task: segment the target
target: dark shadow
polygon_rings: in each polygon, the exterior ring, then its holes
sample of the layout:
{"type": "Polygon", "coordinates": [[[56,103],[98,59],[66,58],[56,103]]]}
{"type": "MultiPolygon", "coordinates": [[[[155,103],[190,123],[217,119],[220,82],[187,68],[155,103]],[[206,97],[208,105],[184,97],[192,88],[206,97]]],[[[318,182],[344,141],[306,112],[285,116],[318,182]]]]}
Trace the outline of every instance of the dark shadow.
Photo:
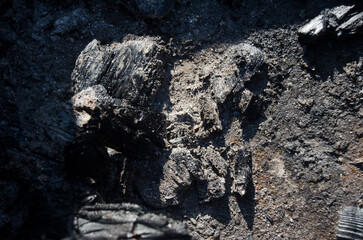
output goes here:
{"type": "Polygon", "coordinates": [[[256,134],[258,130],[259,125],[265,121],[266,119],[264,115],[264,112],[268,106],[271,102],[267,100],[263,93],[263,90],[266,89],[268,81],[269,81],[276,87],[277,84],[281,84],[282,78],[277,82],[272,81],[268,77],[268,71],[266,65],[263,65],[260,71],[255,74],[250,80],[251,81],[247,82],[245,87],[249,90],[254,94],[247,108],[243,114],[244,123],[243,126],[243,140],[247,141],[251,140],[256,134]]]}
{"type": "MultiPolygon", "coordinates": [[[[203,216],[208,215],[222,224],[227,224],[231,221],[231,217],[228,205],[228,198],[231,181],[229,176],[227,176],[226,195],[218,199],[213,199],[208,202],[202,202],[200,194],[207,189],[202,188],[207,186],[195,179],[192,180],[192,184],[178,194],[179,204],[165,207],[160,207],[161,203],[160,198],[160,182],[164,177],[163,167],[169,158],[170,152],[169,150],[161,159],[155,159],[155,161],[134,161],[130,181],[132,184],[132,196],[127,200],[146,206],[151,211],[164,214],[178,220],[183,221],[186,217],[191,218],[195,218],[199,215],[203,216]],[[148,199],[144,199],[146,195],[148,199]]],[[[170,181],[174,181],[171,178],[170,181]]]]}
{"type": "Polygon", "coordinates": [[[175,8],[167,18],[163,19],[145,19],[144,21],[147,26],[147,35],[161,36],[165,40],[173,39],[178,56],[186,57],[204,48],[220,44],[227,44],[240,41],[245,38],[248,33],[257,31],[274,29],[293,24],[293,25],[302,23],[313,18],[323,10],[329,8],[345,3],[349,4],[349,1],[297,1],[299,0],[287,1],[261,0],[255,1],[251,0],[243,1],[207,1],[198,0],[192,1],[177,2],[175,8]]]}
{"type": "Polygon", "coordinates": [[[358,49],[361,45],[361,36],[349,36],[349,38],[345,38],[339,39],[335,36],[323,37],[312,42],[307,42],[301,41],[304,51],[304,60],[307,65],[306,69],[311,75],[314,79],[320,81],[324,81],[328,80],[328,77],[333,75],[334,71],[336,70],[340,73],[344,72],[343,67],[349,62],[355,61],[359,61],[359,57],[361,57],[361,53],[356,51],[352,51],[352,49],[358,49]]]}
{"type": "Polygon", "coordinates": [[[200,203],[200,199],[198,195],[198,190],[195,183],[189,190],[185,192],[183,201],[177,206],[167,208],[159,210],[162,213],[170,216],[181,221],[182,221],[188,218],[198,219],[198,217],[211,216],[215,220],[222,224],[226,225],[230,223],[231,219],[230,212],[228,206],[228,197],[226,196],[219,199],[212,200],[211,202],[205,203],[200,203]]]}
{"type": "MultiPolygon", "coordinates": [[[[241,198],[240,196],[237,196],[238,206],[239,204],[240,209],[249,230],[253,230],[255,213],[255,187],[253,183],[253,176],[251,173],[251,176],[246,193],[246,195],[241,198]]],[[[250,169],[252,169],[252,163],[250,160],[249,164],[250,169]]]]}
{"type": "MultiPolygon", "coordinates": [[[[252,194],[252,192],[250,193],[252,197],[248,196],[243,198],[238,197],[238,203],[242,214],[249,230],[253,230],[255,213],[255,202],[253,198],[254,194],[254,192],[252,194]]],[[[253,190],[254,191],[254,187],[253,190]]]]}
{"type": "Polygon", "coordinates": [[[64,203],[60,204],[47,202],[47,196],[38,196],[38,199],[32,199],[33,203],[29,210],[29,215],[17,237],[14,239],[35,239],[43,238],[48,239],[59,239],[67,237],[72,234],[72,226],[74,206],[64,203]]]}

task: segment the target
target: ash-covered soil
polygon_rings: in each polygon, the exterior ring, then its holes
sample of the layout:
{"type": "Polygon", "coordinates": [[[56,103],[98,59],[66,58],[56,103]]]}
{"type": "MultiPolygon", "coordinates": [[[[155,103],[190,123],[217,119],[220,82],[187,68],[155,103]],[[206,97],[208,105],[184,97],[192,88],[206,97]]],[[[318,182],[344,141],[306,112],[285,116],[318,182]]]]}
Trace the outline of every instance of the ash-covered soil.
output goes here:
{"type": "MultiPolygon", "coordinates": [[[[362,30],[335,32],[339,27],[331,20],[323,36],[300,36],[297,30],[324,11],[342,5],[355,6],[348,17],[358,16],[363,10],[361,1],[258,0],[254,1],[213,0],[209,1],[176,0],[174,4],[154,5],[140,4],[147,1],[23,1],[1,0],[0,5],[0,107],[0,239],[60,239],[84,233],[74,220],[98,221],[100,214],[88,214],[87,209],[98,209],[98,202],[109,215],[115,209],[119,209],[114,228],[123,233],[117,225],[137,216],[144,221],[125,231],[148,231],[168,239],[176,234],[189,235],[196,239],[335,239],[339,210],[345,206],[363,207],[363,108],[363,63],[362,30]],[[167,222],[179,227],[183,222],[188,230],[164,226],[167,222]],[[107,204],[133,203],[131,209],[107,204]]],[[[125,234],[126,238],[143,236],[125,234]]]]}

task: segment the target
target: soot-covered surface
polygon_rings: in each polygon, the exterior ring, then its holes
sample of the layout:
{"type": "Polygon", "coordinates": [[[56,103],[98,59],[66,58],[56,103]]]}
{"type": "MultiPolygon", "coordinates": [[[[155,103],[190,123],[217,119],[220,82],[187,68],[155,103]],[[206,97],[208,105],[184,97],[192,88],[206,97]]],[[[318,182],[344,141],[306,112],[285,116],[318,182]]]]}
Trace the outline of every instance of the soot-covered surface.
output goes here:
{"type": "MultiPolygon", "coordinates": [[[[1,71],[0,124],[0,239],[59,239],[83,232],[73,222],[87,205],[131,202],[143,207],[143,211],[169,218],[185,224],[190,235],[197,239],[335,239],[339,210],[346,205],[362,207],[362,141],[363,127],[362,30],[335,32],[342,23],[334,18],[320,36],[303,36],[299,29],[316,17],[342,5],[354,6],[345,19],[359,18],[363,8],[359,1],[300,1],[296,0],[212,1],[156,1],[154,8],[147,11],[148,1],[4,1],[0,2],[0,67],[1,71]],[[99,52],[88,56],[101,56],[87,68],[88,55],[80,62],[81,52],[92,43],[96,44],[99,52]],[[129,63],[118,76],[119,66],[108,62],[129,63]],[[77,72],[88,72],[87,79],[77,78],[77,72]],[[85,83],[94,75],[97,84],[85,83]],[[115,85],[109,79],[119,79],[115,85]],[[84,84],[77,88],[77,80],[84,84]],[[147,59],[140,65],[139,59],[147,59]],[[97,100],[88,102],[83,99],[97,100]]],[[[163,231],[158,219],[153,231],[163,231]]]]}

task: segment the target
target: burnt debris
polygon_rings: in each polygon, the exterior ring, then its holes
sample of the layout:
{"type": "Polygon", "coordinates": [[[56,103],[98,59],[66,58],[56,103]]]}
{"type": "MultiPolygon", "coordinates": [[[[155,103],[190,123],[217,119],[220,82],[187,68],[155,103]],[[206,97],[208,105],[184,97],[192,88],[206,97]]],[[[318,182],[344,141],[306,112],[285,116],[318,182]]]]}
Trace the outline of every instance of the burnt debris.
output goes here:
{"type": "Polygon", "coordinates": [[[311,20],[306,24],[299,29],[298,32],[302,37],[315,39],[319,37],[325,36],[330,34],[339,37],[344,37],[358,33],[362,33],[363,19],[363,12],[361,11],[353,5],[349,6],[347,5],[343,5],[331,9],[327,9],[321,12],[321,14],[311,20]]]}

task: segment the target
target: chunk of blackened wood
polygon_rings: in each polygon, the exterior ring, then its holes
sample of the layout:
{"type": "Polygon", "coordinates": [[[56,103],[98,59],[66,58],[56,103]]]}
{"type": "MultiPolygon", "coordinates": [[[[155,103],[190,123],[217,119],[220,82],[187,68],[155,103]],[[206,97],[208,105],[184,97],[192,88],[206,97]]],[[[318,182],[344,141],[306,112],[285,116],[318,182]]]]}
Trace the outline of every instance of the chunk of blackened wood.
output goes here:
{"type": "Polygon", "coordinates": [[[362,28],[363,24],[363,12],[354,15],[345,22],[338,26],[336,30],[338,36],[345,35],[352,35],[357,33],[358,30],[362,28]]]}
{"type": "Polygon", "coordinates": [[[346,239],[350,240],[363,239],[363,210],[362,208],[352,207],[345,207],[340,211],[339,216],[339,222],[337,230],[337,239],[346,239]]]}
{"type": "Polygon", "coordinates": [[[165,49],[160,43],[159,39],[148,37],[137,37],[120,43],[114,43],[110,45],[101,45],[99,41],[95,40],[88,44],[78,57],[75,67],[72,73],[73,91],[77,93],[91,86],[100,84],[105,87],[109,95],[114,98],[125,99],[131,103],[140,106],[144,106],[151,105],[164,77],[164,64],[163,59],[165,56],[165,49]]]}
{"type": "Polygon", "coordinates": [[[342,37],[351,35],[355,34],[361,30],[363,25],[363,12],[354,12],[356,6],[347,6],[343,5],[330,9],[326,9],[322,11],[319,15],[311,20],[306,24],[299,29],[298,32],[300,36],[308,40],[313,40],[317,38],[328,34],[337,36],[338,37],[342,37]]]}
{"type": "Polygon", "coordinates": [[[229,151],[229,156],[231,160],[231,175],[233,180],[231,188],[231,193],[236,193],[242,197],[246,194],[247,189],[248,185],[251,180],[251,169],[250,167],[251,157],[249,153],[241,148],[240,148],[236,150],[231,149],[230,153],[229,151]]]}
{"type": "Polygon", "coordinates": [[[155,162],[148,162],[141,172],[142,175],[138,178],[136,186],[140,194],[146,203],[151,206],[161,208],[177,205],[182,201],[185,191],[191,186],[194,179],[198,176],[200,167],[199,166],[199,161],[193,157],[188,149],[184,148],[176,148],[171,151],[170,155],[155,162]]]}
{"type": "Polygon", "coordinates": [[[94,146],[96,140],[106,146],[122,152],[127,156],[139,158],[151,158],[158,153],[158,148],[163,146],[162,136],[163,130],[163,117],[160,113],[149,108],[135,107],[109,96],[105,88],[101,85],[95,85],[86,89],[73,96],[72,101],[77,125],[84,134],[88,133],[90,137],[83,137],[77,140],[77,145],[82,145],[81,141],[83,141],[84,149],[88,145],[94,146]],[[97,130],[97,139],[93,139],[91,136],[94,132],[87,130],[91,126],[97,130]]]}
{"type": "Polygon", "coordinates": [[[231,46],[225,53],[225,57],[219,66],[221,70],[217,73],[219,74],[212,77],[213,86],[215,95],[219,103],[223,103],[226,99],[230,93],[235,92],[233,93],[239,92],[255,73],[264,62],[264,53],[259,49],[249,44],[243,43],[239,43],[241,44],[231,46]]]}
{"type": "Polygon", "coordinates": [[[110,240],[125,239],[191,239],[189,232],[185,225],[182,223],[162,215],[145,212],[142,208],[135,204],[122,203],[124,204],[98,204],[91,206],[85,206],[81,208],[74,219],[74,225],[75,231],[79,233],[79,238],[85,237],[87,239],[106,239],[110,240]]]}
{"type": "Polygon", "coordinates": [[[327,9],[323,11],[316,17],[311,20],[306,24],[299,29],[298,32],[301,36],[302,35],[310,37],[316,37],[321,35],[325,33],[328,28],[337,27],[342,20],[354,6],[346,6],[342,6],[336,7],[332,9],[327,9]]]}

